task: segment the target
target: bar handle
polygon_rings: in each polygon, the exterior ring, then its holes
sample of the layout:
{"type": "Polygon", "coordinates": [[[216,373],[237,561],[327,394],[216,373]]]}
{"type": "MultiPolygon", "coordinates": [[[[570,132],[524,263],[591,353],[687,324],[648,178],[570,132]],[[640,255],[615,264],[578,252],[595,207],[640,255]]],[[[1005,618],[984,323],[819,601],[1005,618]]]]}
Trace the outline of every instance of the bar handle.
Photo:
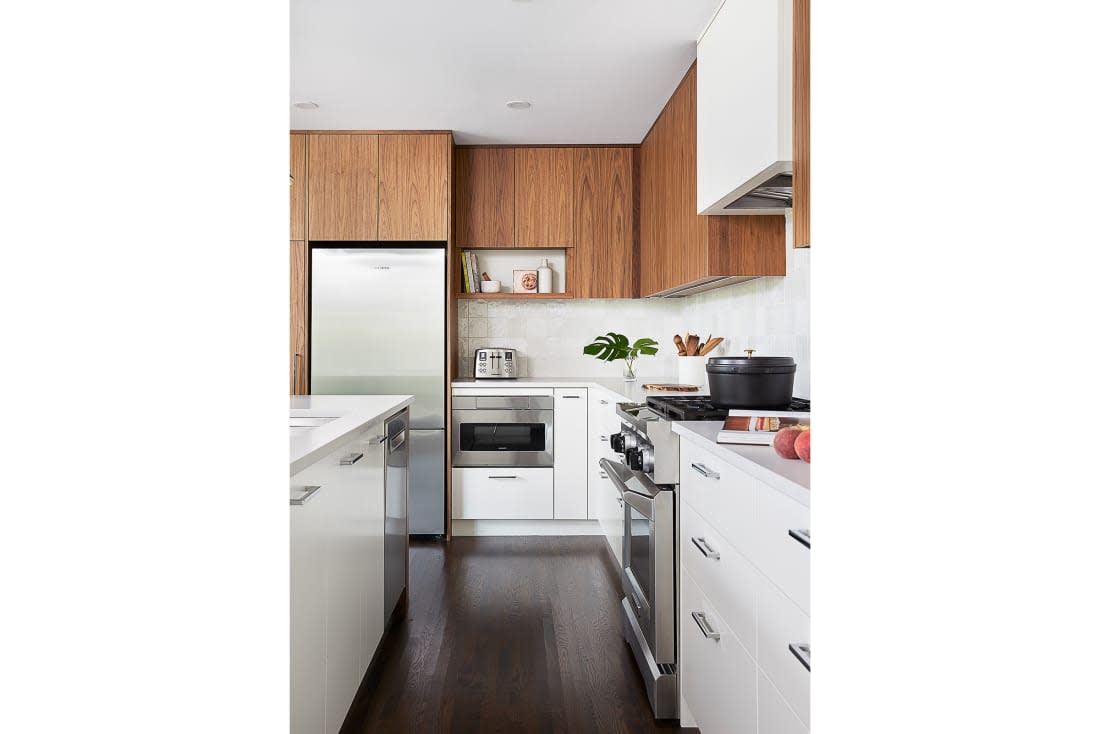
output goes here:
{"type": "Polygon", "coordinates": [[[601,406],[602,405],[607,405],[609,401],[602,399],[600,401],[601,406]]]}
{"type": "Polygon", "coordinates": [[[583,396],[577,395],[562,395],[561,397],[564,399],[579,399],[583,396]]]}
{"type": "Polygon", "coordinates": [[[294,353],[292,360],[292,394],[297,394],[298,386],[298,364],[300,356],[300,353],[294,353]]]}
{"type": "Polygon", "coordinates": [[[600,438],[601,442],[608,442],[610,438],[606,435],[600,435],[600,438]]]}
{"type": "Polygon", "coordinates": [[[705,538],[701,537],[691,537],[692,542],[706,558],[712,558],[715,560],[720,560],[720,553],[709,546],[705,538]]]}
{"type": "Polygon", "coordinates": [[[299,496],[290,499],[288,503],[292,506],[299,506],[303,505],[310,500],[315,493],[321,489],[321,486],[307,486],[302,488],[303,493],[299,496]]]}
{"type": "Polygon", "coordinates": [[[789,650],[801,664],[805,667],[808,672],[811,669],[810,658],[810,643],[791,643],[788,647],[789,650]]]}
{"type": "Polygon", "coordinates": [[[353,465],[363,458],[364,454],[361,452],[356,452],[348,455],[340,459],[340,465],[344,466],[348,466],[353,465]]]}
{"type": "Polygon", "coordinates": [[[692,611],[691,615],[703,634],[705,638],[715,640],[720,640],[721,636],[711,625],[705,614],[706,613],[692,611]]]}
{"type": "Polygon", "coordinates": [[[517,475],[489,475],[488,478],[491,479],[517,479],[517,475]]]}
{"type": "Polygon", "coordinates": [[[704,465],[699,463],[692,463],[691,466],[696,472],[707,478],[718,479],[720,478],[720,474],[711,470],[704,465]]]}
{"type": "Polygon", "coordinates": [[[811,547],[810,529],[790,529],[787,534],[793,538],[808,549],[812,548],[811,547]]]}

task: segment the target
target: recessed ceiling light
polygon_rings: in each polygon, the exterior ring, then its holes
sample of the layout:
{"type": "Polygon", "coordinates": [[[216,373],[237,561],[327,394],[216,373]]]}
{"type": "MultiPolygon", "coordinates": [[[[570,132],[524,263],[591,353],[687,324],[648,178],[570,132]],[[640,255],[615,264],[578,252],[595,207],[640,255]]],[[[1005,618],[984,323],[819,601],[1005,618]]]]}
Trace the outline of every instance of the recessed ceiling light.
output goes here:
{"type": "Polygon", "coordinates": [[[308,110],[313,110],[318,108],[320,106],[314,102],[305,101],[303,102],[294,102],[292,106],[299,109],[308,110]]]}
{"type": "Polygon", "coordinates": [[[506,102],[506,107],[517,110],[523,110],[531,108],[532,104],[530,101],[522,100],[514,100],[506,102]]]}

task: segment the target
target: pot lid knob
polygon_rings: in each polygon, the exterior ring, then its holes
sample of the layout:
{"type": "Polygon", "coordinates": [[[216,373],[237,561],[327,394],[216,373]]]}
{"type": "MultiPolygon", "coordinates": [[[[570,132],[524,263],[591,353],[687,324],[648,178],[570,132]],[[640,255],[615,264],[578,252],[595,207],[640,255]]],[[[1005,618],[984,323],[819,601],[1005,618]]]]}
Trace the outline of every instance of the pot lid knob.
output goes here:
{"type": "Polygon", "coordinates": [[[746,349],[745,352],[748,356],[748,358],[752,358],[753,353],[757,350],[753,349],[746,349]]]}

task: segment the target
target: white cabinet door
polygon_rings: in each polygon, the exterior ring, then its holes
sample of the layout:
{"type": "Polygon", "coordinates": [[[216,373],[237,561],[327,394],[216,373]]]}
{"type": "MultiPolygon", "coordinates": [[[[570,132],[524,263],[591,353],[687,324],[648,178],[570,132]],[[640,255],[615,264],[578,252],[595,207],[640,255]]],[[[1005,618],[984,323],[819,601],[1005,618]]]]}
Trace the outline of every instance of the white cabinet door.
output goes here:
{"type": "Polygon", "coordinates": [[[761,671],[770,679],[801,721],[805,723],[810,721],[810,670],[806,667],[810,661],[810,618],[801,611],[798,606],[771,582],[762,577],[758,589],[758,661],[761,671]]]}
{"type": "Polygon", "coordinates": [[[325,731],[325,574],[324,566],[325,538],[333,498],[319,468],[311,467],[291,480],[291,500],[305,500],[301,505],[291,504],[289,508],[289,603],[289,632],[290,734],[314,734],[325,731]],[[306,487],[320,487],[314,491],[306,487]]]}
{"type": "Polygon", "coordinates": [[[721,208],[730,201],[782,171],[792,171],[792,49],[793,41],[792,0],[727,0],[697,44],[697,211],[701,214],[729,214],[721,208]]]}
{"type": "Polygon", "coordinates": [[[805,724],[799,719],[769,679],[758,670],[758,698],[759,734],[808,734],[809,730],[805,724]]]}
{"type": "Polygon", "coordinates": [[[463,467],[452,469],[452,518],[457,519],[554,519],[554,468],[505,468],[463,467]]]}
{"type": "Polygon", "coordinates": [[[553,518],[558,519],[588,519],[588,443],[587,388],[555,388],[554,393],[554,489],[553,518]]]}
{"type": "Polygon", "coordinates": [[[353,444],[344,456],[350,460],[360,453],[362,457],[340,468],[344,476],[353,486],[351,502],[356,517],[352,529],[353,552],[348,556],[354,565],[348,569],[348,575],[354,584],[358,597],[360,644],[357,678],[361,681],[382,637],[385,621],[384,602],[384,555],[385,465],[384,427],[380,424],[353,444]]]}
{"type": "Polygon", "coordinates": [[[756,734],[757,716],[756,664],[734,635],[689,573],[683,573],[681,579],[682,606],[680,620],[681,656],[681,693],[703,734],[756,734]]]}

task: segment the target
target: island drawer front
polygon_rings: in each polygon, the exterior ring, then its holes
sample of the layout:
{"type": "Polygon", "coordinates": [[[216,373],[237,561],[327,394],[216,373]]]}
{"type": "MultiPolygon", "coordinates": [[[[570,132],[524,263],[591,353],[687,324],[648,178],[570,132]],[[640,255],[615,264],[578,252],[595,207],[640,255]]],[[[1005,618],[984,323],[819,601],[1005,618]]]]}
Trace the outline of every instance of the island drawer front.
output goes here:
{"type": "Polygon", "coordinates": [[[756,732],[757,718],[756,664],[689,573],[683,573],[681,580],[682,612],[680,620],[680,634],[682,647],[680,673],[681,693],[695,719],[699,730],[706,734],[726,732],[756,732]],[[708,628],[713,637],[707,637],[704,627],[708,628]],[[693,612],[702,616],[698,622],[693,612]]]}
{"type": "Polygon", "coordinates": [[[760,556],[756,563],[763,574],[769,578],[792,599],[808,616],[810,612],[810,548],[806,546],[810,541],[810,509],[777,491],[763,485],[758,491],[755,505],[757,534],[760,556]]]}
{"type": "Polygon", "coordinates": [[[758,613],[758,663],[761,670],[773,683],[803,723],[810,722],[810,672],[790,649],[790,645],[810,647],[810,618],[804,613],[777,587],[766,579],[761,579],[758,585],[757,603],[758,613]]]}
{"type": "Polygon", "coordinates": [[[681,505],[680,556],[683,568],[696,579],[701,590],[705,593],[721,616],[729,625],[733,633],[755,660],[756,654],[756,615],[755,592],[758,574],[748,560],[695,511],[690,506],[681,505]]]}
{"type": "Polygon", "coordinates": [[[680,482],[681,502],[691,507],[702,517],[707,519],[719,533],[753,563],[758,564],[759,550],[756,546],[757,529],[754,522],[755,482],[753,478],[734,468],[709,452],[683,439],[680,443],[680,482]]]}
{"type": "Polygon", "coordinates": [[[553,468],[503,468],[465,467],[452,469],[452,518],[457,519],[554,519],[554,506],[553,468]]]}

